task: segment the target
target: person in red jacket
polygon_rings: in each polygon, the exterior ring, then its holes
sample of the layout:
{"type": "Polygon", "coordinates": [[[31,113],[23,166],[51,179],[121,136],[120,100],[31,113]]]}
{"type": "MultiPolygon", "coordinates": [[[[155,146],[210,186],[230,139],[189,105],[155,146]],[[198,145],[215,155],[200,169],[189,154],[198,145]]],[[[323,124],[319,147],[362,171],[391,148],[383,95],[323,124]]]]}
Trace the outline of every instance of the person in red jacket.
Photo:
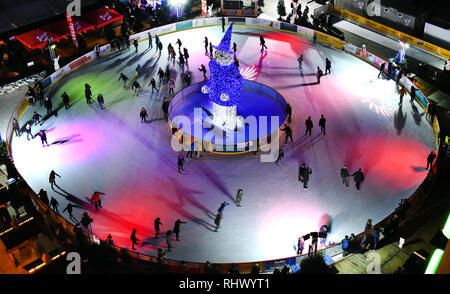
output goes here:
{"type": "Polygon", "coordinates": [[[96,210],[98,210],[98,207],[102,207],[101,202],[100,194],[101,195],[105,195],[105,193],[101,192],[95,191],[91,197],[91,201],[95,206],[96,210]]]}

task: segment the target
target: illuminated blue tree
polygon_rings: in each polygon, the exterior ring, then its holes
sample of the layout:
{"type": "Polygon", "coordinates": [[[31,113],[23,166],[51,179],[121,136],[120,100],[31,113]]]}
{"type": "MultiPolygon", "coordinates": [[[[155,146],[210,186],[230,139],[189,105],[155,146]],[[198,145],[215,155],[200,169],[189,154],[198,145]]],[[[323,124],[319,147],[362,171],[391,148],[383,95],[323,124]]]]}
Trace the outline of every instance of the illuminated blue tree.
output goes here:
{"type": "Polygon", "coordinates": [[[225,125],[225,127],[232,129],[236,128],[236,118],[237,112],[236,107],[241,100],[241,91],[243,87],[243,79],[239,71],[239,70],[233,62],[233,58],[234,52],[230,50],[232,30],[233,23],[231,24],[218,46],[212,46],[216,49],[215,54],[215,58],[209,62],[210,74],[209,80],[202,89],[202,92],[209,95],[209,99],[213,102],[213,112],[215,121],[225,125]]]}

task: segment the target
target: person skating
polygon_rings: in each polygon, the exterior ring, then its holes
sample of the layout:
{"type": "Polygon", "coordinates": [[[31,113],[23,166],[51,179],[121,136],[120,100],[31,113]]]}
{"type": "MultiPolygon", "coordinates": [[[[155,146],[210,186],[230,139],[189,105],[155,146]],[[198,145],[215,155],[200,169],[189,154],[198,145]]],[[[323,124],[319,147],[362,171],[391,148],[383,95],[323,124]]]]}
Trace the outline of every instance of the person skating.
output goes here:
{"type": "Polygon", "coordinates": [[[171,52],[173,48],[174,47],[170,44],[172,43],[169,43],[167,48],[168,52],[168,60],[170,60],[171,56],[172,58],[171,52]]]}
{"type": "Polygon", "coordinates": [[[308,116],[308,118],[305,122],[306,129],[305,134],[305,136],[309,133],[310,136],[312,133],[313,123],[310,116],[309,118],[308,116]]]}
{"type": "Polygon", "coordinates": [[[182,170],[183,172],[184,170],[183,166],[185,161],[185,160],[182,154],[179,154],[177,158],[178,173],[180,174],[182,170]]]}
{"type": "Polygon", "coordinates": [[[63,213],[67,210],[67,211],[69,215],[70,219],[74,219],[73,214],[72,216],[73,209],[73,205],[71,203],[67,203],[69,204],[64,208],[63,213]]]}
{"type": "Polygon", "coordinates": [[[167,81],[167,83],[170,79],[171,72],[170,71],[169,66],[167,66],[165,72],[165,78],[167,81]]]}
{"type": "Polygon", "coordinates": [[[152,36],[150,32],[148,32],[148,37],[149,43],[148,48],[152,49],[153,47],[153,43],[152,36]]]}
{"type": "Polygon", "coordinates": [[[222,213],[218,212],[216,216],[214,222],[216,226],[215,232],[217,232],[220,226],[221,221],[223,217],[222,213]]]}
{"type": "Polygon", "coordinates": [[[205,64],[201,64],[201,68],[198,68],[199,71],[203,73],[204,80],[206,81],[207,79],[206,75],[207,71],[204,65],[205,64]]]}
{"type": "Polygon", "coordinates": [[[160,66],[157,73],[157,74],[159,78],[159,84],[161,84],[164,78],[164,72],[160,66]]]}
{"type": "Polygon", "coordinates": [[[323,114],[322,114],[320,119],[319,121],[319,125],[321,129],[321,133],[324,135],[326,135],[326,119],[325,119],[323,114]]]}
{"type": "Polygon", "coordinates": [[[45,106],[47,110],[47,115],[50,115],[52,112],[52,103],[50,99],[48,98],[50,97],[46,97],[45,100],[45,106]]]}
{"type": "Polygon", "coordinates": [[[359,190],[360,190],[360,186],[361,184],[364,180],[364,175],[361,169],[360,167],[360,169],[351,175],[353,177],[356,184],[356,189],[359,190]]]}
{"type": "Polygon", "coordinates": [[[50,172],[49,179],[49,183],[51,184],[51,188],[53,189],[53,185],[56,185],[57,187],[56,181],[55,183],[56,176],[60,177],[60,178],[62,177],[53,170],[50,172]]]}
{"type": "Polygon", "coordinates": [[[213,56],[213,46],[211,41],[209,45],[210,58],[213,58],[214,54],[213,56]]]}
{"type": "Polygon", "coordinates": [[[380,78],[380,75],[383,79],[385,77],[385,73],[384,71],[386,63],[382,63],[380,66],[380,70],[377,78],[380,78]]]}
{"type": "Polygon", "coordinates": [[[278,155],[276,160],[275,163],[277,166],[278,164],[278,162],[284,158],[284,152],[282,148],[280,146],[279,148],[278,155]]]}
{"type": "Polygon", "coordinates": [[[26,125],[25,129],[26,129],[27,136],[27,140],[31,140],[29,138],[30,135],[33,140],[34,138],[32,134],[31,125],[29,121],[26,125]]]}
{"type": "Polygon", "coordinates": [[[172,244],[172,240],[173,232],[170,230],[169,229],[166,233],[166,243],[168,247],[168,252],[171,252],[172,244]]]}
{"type": "Polygon", "coordinates": [[[19,124],[16,118],[13,118],[13,129],[16,135],[16,136],[20,136],[21,135],[20,128],[19,124]]]}
{"type": "Polygon", "coordinates": [[[133,90],[134,90],[136,95],[138,96],[138,93],[141,88],[139,82],[138,84],[137,80],[135,80],[132,85],[131,88],[133,90]]]}
{"type": "Polygon", "coordinates": [[[222,214],[224,210],[224,209],[228,204],[229,206],[229,203],[225,201],[222,203],[221,204],[217,211],[222,214]]]}
{"type": "Polygon", "coordinates": [[[237,193],[236,194],[236,198],[237,206],[240,207],[241,207],[241,202],[243,198],[243,191],[242,189],[238,189],[237,193]]]}
{"type": "Polygon", "coordinates": [[[87,105],[88,104],[92,103],[92,96],[91,87],[87,82],[85,85],[85,97],[87,101],[87,105]]]}
{"type": "Polygon", "coordinates": [[[223,15],[222,15],[221,19],[222,27],[223,32],[225,32],[225,19],[223,15]]]}
{"type": "Polygon", "coordinates": [[[163,45],[160,41],[156,43],[159,54],[160,55],[161,55],[163,47],[163,45]]]}
{"type": "Polygon", "coordinates": [[[410,92],[410,99],[411,97],[410,101],[412,104],[415,100],[416,96],[416,89],[414,85],[411,85],[410,92]]]}
{"type": "Polygon", "coordinates": [[[209,42],[207,37],[205,35],[205,38],[203,42],[204,42],[205,53],[207,56],[208,52],[208,48],[209,42]]]}
{"type": "Polygon", "coordinates": [[[155,44],[157,44],[161,43],[158,35],[156,33],[155,35],[155,44]]]}
{"type": "Polygon", "coordinates": [[[286,112],[288,116],[288,122],[289,122],[293,121],[291,120],[292,114],[292,109],[289,103],[286,105],[286,112]]]}
{"type": "Polygon", "coordinates": [[[128,79],[128,77],[122,73],[121,72],[118,80],[118,81],[123,80],[123,88],[126,88],[126,83],[128,79]]]}
{"type": "Polygon", "coordinates": [[[292,129],[286,124],[285,124],[283,129],[280,130],[283,131],[284,131],[286,136],[285,145],[287,145],[289,137],[291,140],[291,142],[293,142],[292,133],[292,129]]]}
{"type": "Polygon", "coordinates": [[[260,39],[261,53],[264,51],[264,48],[267,49],[267,46],[265,44],[265,40],[263,36],[261,34],[260,39]]]}
{"type": "Polygon", "coordinates": [[[316,79],[317,77],[317,84],[320,84],[320,79],[323,75],[323,71],[321,70],[319,66],[317,66],[316,79]]]}
{"type": "Polygon", "coordinates": [[[58,201],[53,197],[51,197],[50,202],[50,206],[58,215],[59,213],[58,209],[59,205],[58,201]]]}
{"type": "Polygon", "coordinates": [[[133,41],[133,45],[135,46],[135,53],[138,53],[138,41],[136,39],[133,41]]]}
{"type": "Polygon", "coordinates": [[[101,199],[100,195],[105,195],[105,193],[97,191],[95,191],[92,195],[90,201],[94,204],[97,211],[98,211],[98,207],[101,207],[102,209],[101,199]]]}
{"type": "Polygon", "coordinates": [[[168,83],[169,93],[170,94],[174,95],[174,90],[175,84],[173,79],[174,78],[170,79],[168,83]]]}
{"type": "Polygon", "coordinates": [[[41,130],[38,135],[39,135],[42,143],[43,148],[44,146],[44,142],[48,147],[49,145],[47,141],[47,138],[46,134],[44,130],[41,130]]]}
{"type": "Polygon", "coordinates": [[[299,65],[299,69],[302,69],[303,57],[303,55],[300,55],[297,60],[298,60],[299,65]]]}
{"type": "Polygon", "coordinates": [[[140,112],[141,123],[146,122],[147,114],[147,112],[143,106],[140,112]]]}
{"type": "Polygon", "coordinates": [[[234,64],[235,64],[238,69],[240,64],[239,62],[237,58],[236,59],[236,55],[234,55],[233,59],[234,57],[234,64]]]}
{"type": "Polygon", "coordinates": [[[327,58],[326,57],[325,68],[326,69],[325,74],[326,74],[330,73],[331,75],[331,61],[327,58]]]}
{"type": "Polygon", "coordinates": [[[179,238],[180,228],[181,224],[185,224],[187,222],[184,222],[179,219],[178,218],[175,222],[173,232],[175,233],[176,237],[176,241],[180,241],[179,238]]]}
{"type": "Polygon", "coordinates": [[[102,95],[102,94],[99,93],[97,97],[97,100],[101,109],[103,110],[104,109],[103,104],[104,106],[104,99],[102,95]]]}
{"type": "Polygon", "coordinates": [[[345,164],[344,166],[340,171],[340,175],[342,179],[342,183],[347,187],[349,186],[348,177],[349,179],[350,175],[346,166],[345,164]]]}
{"type": "Polygon", "coordinates": [[[431,150],[431,151],[428,156],[427,159],[427,170],[431,169],[433,165],[433,163],[436,157],[436,154],[434,150],[431,150]]]}
{"type": "Polygon", "coordinates": [[[69,97],[67,93],[65,91],[61,96],[66,110],[67,109],[70,107],[69,101],[69,97]]]}
{"type": "Polygon", "coordinates": [[[181,69],[182,67],[183,73],[184,71],[184,67],[185,61],[184,56],[181,52],[180,50],[179,53],[179,62],[181,69]]]}
{"type": "Polygon", "coordinates": [[[189,55],[188,50],[187,48],[183,48],[184,57],[186,65],[187,63],[188,65],[188,61],[189,55]]]}
{"type": "Polygon", "coordinates": [[[150,94],[153,94],[156,89],[156,92],[159,92],[157,88],[156,87],[156,82],[154,78],[153,77],[148,85],[149,87],[151,84],[152,88],[152,93],[150,94]]]}
{"type": "Polygon", "coordinates": [[[136,233],[137,231],[138,230],[134,229],[133,228],[132,233],[130,237],[131,242],[132,240],[132,250],[137,250],[133,247],[137,244],[140,244],[138,243],[139,239],[136,237],[136,233]]]}
{"type": "Polygon", "coordinates": [[[304,188],[306,189],[309,187],[307,187],[309,180],[309,175],[312,174],[312,169],[308,167],[307,167],[303,169],[303,175],[302,179],[303,177],[304,188]]]}
{"type": "Polygon", "coordinates": [[[182,43],[180,39],[178,37],[176,44],[177,44],[179,48],[179,52],[181,49],[182,43]]]}
{"type": "Polygon", "coordinates": [[[155,239],[157,239],[159,234],[160,234],[160,226],[163,225],[162,222],[161,222],[159,217],[157,217],[154,221],[155,237],[155,239]]]}
{"type": "Polygon", "coordinates": [[[302,254],[304,247],[304,239],[302,235],[300,238],[299,236],[297,247],[298,245],[297,249],[298,247],[297,251],[297,255],[298,255],[302,254]]]}
{"type": "Polygon", "coordinates": [[[172,58],[173,63],[175,63],[176,53],[174,49],[175,48],[171,48],[170,54],[171,56],[171,60],[172,58]]]}
{"type": "Polygon", "coordinates": [[[41,123],[40,118],[42,118],[41,114],[40,116],[35,110],[32,117],[32,120],[35,125],[37,123],[35,122],[40,123],[41,123]]]}
{"type": "Polygon", "coordinates": [[[166,97],[164,97],[162,105],[162,109],[164,116],[164,117],[167,122],[168,118],[168,113],[169,103],[170,105],[168,98],[166,97]]]}
{"type": "Polygon", "coordinates": [[[142,69],[141,65],[139,64],[138,64],[135,69],[136,74],[135,77],[136,79],[140,77],[142,69]]]}
{"type": "Polygon", "coordinates": [[[302,163],[299,168],[299,173],[298,180],[301,182],[303,182],[303,173],[304,169],[306,169],[305,163],[302,163]]]}

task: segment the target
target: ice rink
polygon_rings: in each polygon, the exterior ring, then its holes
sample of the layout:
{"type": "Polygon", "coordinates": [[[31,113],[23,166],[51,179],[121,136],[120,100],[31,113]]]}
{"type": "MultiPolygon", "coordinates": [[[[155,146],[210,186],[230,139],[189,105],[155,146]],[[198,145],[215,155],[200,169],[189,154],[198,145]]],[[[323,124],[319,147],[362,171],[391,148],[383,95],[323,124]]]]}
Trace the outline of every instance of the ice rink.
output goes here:
{"type": "MultiPolygon", "coordinates": [[[[202,262],[243,262],[281,258],[295,255],[298,236],[317,230],[328,217],[332,225],[328,240],[338,242],[347,234],[361,232],[368,217],[377,223],[395,209],[400,199],[408,197],[426,177],[426,156],[435,145],[433,130],[422,109],[417,103],[411,104],[407,94],[400,106],[395,81],[377,79],[378,69],[349,54],[319,44],[313,47],[311,40],[292,34],[235,24],[232,41],[237,43],[237,55],[244,78],[268,85],[278,91],[293,108],[292,128],[294,142],[284,147],[285,157],[279,164],[260,162],[260,157],[250,153],[238,155],[220,155],[203,153],[201,158],[187,159],[183,174],[177,174],[177,154],[170,146],[171,133],[161,109],[163,96],[169,97],[167,85],[158,86],[160,92],[152,95],[148,84],[160,66],[164,70],[167,63],[167,46],[170,42],[178,52],[177,37],[190,52],[189,65],[183,70],[192,72],[192,83],[203,81],[203,75],[197,69],[211,60],[204,52],[203,40],[205,36],[217,46],[223,34],[220,26],[192,29],[161,36],[163,47],[161,56],[155,53],[155,46],[149,51],[147,41],[140,42],[137,55],[133,47],[121,54],[110,54],[83,67],[52,86],[47,93],[57,111],[41,125],[31,127],[35,136],[41,128],[47,130],[49,147],[42,147],[39,136],[27,142],[26,133],[12,140],[12,151],[16,167],[36,192],[43,188],[58,200],[60,213],[70,201],[76,206],[74,216],[79,219],[82,209],[87,209],[94,220],[92,227],[95,234],[103,240],[110,232],[116,245],[131,248],[130,234],[134,227],[142,244],[137,245],[138,252],[156,255],[157,247],[167,248],[165,237],[154,239],[153,221],[157,216],[161,218],[163,232],[172,228],[177,217],[188,223],[181,225],[180,241],[173,241],[173,249],[166,258],[202,262]],[[352,174],[360,167],[366,176],[361,190],[357,192],[352,179],[348,188],[342,184],[339,171],[345,163],[352,174]],[[97,103],[88,105],[84,96],[84,83],[90,83],[95,102],[98,93],[103,93],[106,109],[101,110],[97,103]],[[313,168],[308,189],[304,189],[298,178],[298,169],[301,162],[313,168]],[[130,89],[138,63],[145,71],[138,80],[143,89],[138,96],[130,89]],[[222,201],[228,202],[219,232],[215,232],[214,217],[222,201]],[[320,84],[315,84],[317,65],[325,71],[325,57],[332,61],[331,74],[323,76],[320,84]],[[97,212],[89,200],[94,191],[104,191],[103,207],[97,212]],[[62,176],[55,180],[59,187],[52,190],[47,179],[52,169],[62,176]],[[312,136],[305,136],[304,122],[310,115],[314,124],[312,136]],[[327,120],[327,135],[321,135],[318,123],[321,113],[327,120]],[[61,97],[64,90],[69,94],[72,106],[65,111],[61,97]],[[268,49],[263,55],[259,52],[259,34],[264,35],[268,49]],[[239,187],[244,191],[242,207],[237,207],[234,198],[239,187]],[[140,123],[139,112],[144,106],[149,114],[148,123],[140,123]],[[129,77],[127,90],[118,79],[121,71],[129,77]],[[302,53],[304,58],[303,70],[299,70],[297,58],[302,53]]],[[[44,117],[46,109],[37,105],[27,109],[19,123],[23,126],[36,109],[44,117]]],[[[181,66],[170,63],[176,85],[175,92],[181,90],[181,66]]]]}

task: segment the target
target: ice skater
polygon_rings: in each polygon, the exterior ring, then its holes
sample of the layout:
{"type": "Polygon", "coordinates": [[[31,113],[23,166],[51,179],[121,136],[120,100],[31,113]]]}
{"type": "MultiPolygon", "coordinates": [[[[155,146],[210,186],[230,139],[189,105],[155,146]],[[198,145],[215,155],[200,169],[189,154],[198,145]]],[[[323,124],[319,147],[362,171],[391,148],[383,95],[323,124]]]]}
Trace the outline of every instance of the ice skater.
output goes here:
{"type": "Polygon", "coordinates": [[[138,64],[135,69],[136,74],[135,77],[138,78],[139,78],[140,74],[141,76],[142,68],[140,64],[138,64]]]}
{"type": "Polygon", "coordinates": [[[169,43],[167,48],[168,52],[168,60],[170,60],[170,59],[172,55],[171,56],[171,52],[173,48],[174,47],[170,44],[172,43],[169,43]]]}
{"type": "Polygon", "coordinates": [[[178,218],[175,222],[173,230],[174,234],[175,232],[176,237],[176,241],[180,241],[179,238],[180,228],[181,224],[185,224],[187,222],[184,222],[179,219],[178,218]]]}
{"type": "Polygon", "coordinates": [[[169,93],[170,94],[174,95],[174,90],[175,84],[173,78],[171,78],[168,83],[169,93]]]}
{"type": "Polygon", "coordinates": [[[137,230],[135,229],[133,229],[131,234],[130,239],[132,242],[132,250],[137,250],[133,247],[137,244],[140,244],[138,243],[139,239],[136,236],[136,234],[137,230]]]}
{"type": "Polygon", "coordinates": [[[150,84],[152,88],[152,92],[151,94],[155,93],[154,92],[154,91],[159,92],[157,88],[156,87],[156,82],[154,78],[152,76],[152,78],[149,84],[147,85],[150,86],[150,84]]]}
{"type": "Polygon", "coordinates": [[[168,247],[168,251],[171,252],[172,244],[172,240],[173,232],[170,230],[169,229],[166,233],[166,243],[168,247]]]}
{"type": "Polygon", "coordinates": [[[361,184],[364,180],[364,175],[361,169],[362,168],[358,168],[360,169],[351,175],[353,177],[356,184],[356,189],[359,190],[360,190],[360,186],[361,184]]]}
{"type": "Polygon", "coordinates": [[[69,101],[69,97],[67,93],[65,91],[61,96],[66,110],[67,109],[70,107],[69,101]]]}
{"type": "Polygon", "coordinates": [[[305,163],[302,163],[299,168],[299,173],[298,180],[301,182],[303,182],[303,173],[304,169],[306,169],[305,163]]]}
{"type": "Polygon", "coordinates": [[[309,175],[312,174],[312,169],[309,167],[307,167],[303,169],[303,176],[302,174],[303,182],[304,185],[302,186],[306,189],[309,187],[307,187],[309,180],[309,175]]]}
{"type": "Polygon", "coordinates": [[[134,38],[133,44],[135,47],[135,53],[138,53],[138,41],[135,39],[134,38]]]}
{"type": "Polygon", "coordinates": [[[323,75],[323,71],[321,70],[319,66],[317,66],[317,70],[316,74],[317,82],[315,83],[320,84],[320,79],[323,75]]]}
{"type": "Polygon", "coordinates": [[[57,175],[60,179],[62,177],[53,170],[50,172],[49,179],[49,183],[51,184],[51,188],[54,189],[53,185],[57,186],[58,188],[58,186],[55,181],[57,175]]]}
{"type": "Polygon", "coordinates": [[[88,104],[92,103],[92,98],[91,100],[92,96],[91,87],[87,82],[85,85],[85,97],[87,101],[87,105],[88,104]]]}
{"type": "Polygon", "coordinates": [[[42,189],[41,188],[38,194],[39,197],[45,205],[49,206],[49,202],[48,195],[46,191],[42,189]]]}
{"type": "Polygon", "coordinates": [[[288,116],[288,122],[289,122],[293,121],[291,120],[292,114],[292,109],[289,103],[286,105],[286,112],[288,116]]]}
{"type": "Polygon", "coordinates": [[[287,145],[289,137],[291,140],[291,142],[293,142],[292,133],[292,129],[286,124],[285,124],[283,129],[280,130],[283,131],[284,131],[286,136],[285,145],[287,145]]]}
{"type": "Polygon", "coordinates": [[[180,50],[179,53],[179,64],[183,72],[184,72],[184,67],[185,61],[184,56],[181,52],[180,50]]]}
{"type": "Polygon", "coordinates": [[[264,47],[266,49],[268,49],[266,45],[265,44],[265,40],[263,36],[261,34],[260,39],[261,53],[264,51],[264,47]]]}
{"type": "Polygon", "coordinates": [[[122,73],[121,72],[118,80],[118,81],[123,80],[123,88],[126,88],[126,83],[128,79],[128,77],[122,73]]]}
{"type": "Polygon", "coordinates": [[[57,200],[53,197],[51,197],[50,202],[50,206],[58,215],[59,213],[59,209],[58,211],[59,204],[57,200]]]}
{"type": "Polygon", "coordinates": [[[160,234],[160,226],[163,225],[162,222],[161,222],[159,217],[157,217],[154,221],[155,237],[153,238],[157,239],[159,234],[160,234]]]}
{"type": "Polygon", "coordinates": [[[238,189],[236,194],[236,198],[237,206],[240,207],[241,207],[241,202],[243,198],[243,191],[242,189],[238,189]]]}
{"type": "Polygon", "coordinates": [[[32,133],[31,126],[30,122],[29,121],[26,125],[25,129],[26,129],[27,136],[27,140],[31,140],[28,138],[31,136],[32,139],[34,139],[34,137],[32,133]]]}
{"type": "Polygon", "coordinates": [[[234,41],[233,44],[232,48],[235,53],[236,56],[237,50],[237,45],[234,41]]]}
{"type": "Polygon", "coordinates": [[[321,129],[321,133],[324,135],[326,135],[326,119],[325,119],[323,114],[322,114],[318,124],[319,124],[319,125],[321,129]]]}
{"type": "Polygon", "coordinates": [[[41,123],[40,118],[42,118],[42,116],[35,111],[34,112],[32,118],[33,123],[36,124],[36,122],[39,123],[41,123]]]}
{"type": "Polygon", "coordinates": [[[431,169],[433,165],[433,163],[436,157],[436,154],[434,150],[431,150],[427,158],[427,170],[431,169]]]}
{"type": "Polygon", "coordinates": [[[138,96],[138,94],[141,88],[140,84],[136,81],[138,80],[135,80],[132,85],[131,88],[133,90],[134,90],[136,95],[138,96]]]}
{"type": "Polygon", "coordinates": [[[179,154],[177,158],[178,173],[181,174],[181,171],[184,171],[184,167],[183,166],[185,162],[185,160],[182,154],[179,154]]]}
{"type": "Polygon", "coordinates": [[[214,54],[213,56],[213,46],[211,41],[209,45],[210,58],[213,58],[214,54]]]}
{"type": "Polygon", "coordinates": [[[279,148],[278,155],[276,160],[275,163],[278,167],[278,162],[284,158],[284,152],[282,148],[280,146],[279,148]]]}
{"type": "Polygon", "coordinates": [[[327,58],[326,57],[325,67],[326,71],[325,69],[325,75],[329,73],[331,74],[331,61],[327,58]]]}
{"type": "Polygon", "coordinates": [[[342,183],[347,187],[349,186],[348,177],[349,179],[350,175],[346,166],[345,164],[344,166],[340,171],[340,175],[342,179],[342,183]]]}
{"type": "Polygon", "coordinates": [[[19,124],[16,118],[13,118],[13,129],[15,133],[16,136],[20,136],[21,135],[20,128],[19,124]]]}
{"type": "Polygon", "coordinates": [[[235,64],[238,69],[240,64],[239,62],[237,58],[236,59],[236,55],[234,55],[233,59],[234,57],[234,64],[235,64]]]}
{"type": "Polygon", "coordinates": [[[180,39],[178,37],[176,44],[177,44],[179,48],[179,52],[181,49],[182,43],[180,39]]]}
{"type": "Polygon", "coordinates": [[[299,69],[302,69],[303,57],[303,55],[300,55],[297,60],[298,60],[299,65],[299,69]]]}
{"type": "Polygon", "coordinates": [[[146,121],[147,115],[147,112],[145,108],[143,106],[140,112],[141,123],[147,122],[146,121]]]}
{"type": "Polygon", "coordinates": [[[152,36],[150,32],[148,32],[148,38],[149,42],[148,44],[148,48],[152,49],[153,47],[153,43],[152,36]]]}
{"type": "Polygon", "coordinates": [[[42,143],[43,148],[45,146],[44,143],[48,146],[49,146],[48,141],[47,143],[47,138],[46,134],[44,130],[41,130],[38,135],[39,135],[42,143]]]}
{"type": "Polygon", "coordinates": [[[165,72],[165,78],[167,81],[167,83],[170,79],[171,72],[170,71],[169,66],[167,66],[165,72]]]}
{"type": "Polygon", "coordinates": [[[222,27],[223,32],[225,32],[225,19],[223,15],[222,15],[221,19],[222,27]]]}
{"type": "Polygon", "coordinates": [[[208,48],[209,42],[207,37],[205,35],[205,38],[203,42],[204,44],[205,51],[205,55],[209,54],[208,53],[208,48]]]}
{"type": "Polygon", "coordinates": [[[201,68],[198,68],[199,71],[203,73],[204,80],[206,81],[207,79],[206,75],[207,71],[204,65],[205,64],[201,64],[201,68]]]}
{"type": "Polygon", "coordinates": [[[68,212],[70,219],[74,220],[75,219],[72,214],[73,210],[73,205],[71,203],[67,203],[69,204],[64,208],[63,213],[66,211],[68,212]]]}
{"type": "Polygon", "coordinates": [[[319,232],[325,237],[322,237],[320,241],[320,245],[323,247],[327,246],[326,245],[327,236],[329,229],[327,225],[322,225],[319,230],[319,232]]]}
{"type": "Polygon", "coordinates": [[[167,97],[164,97],[162,105],[162,109],[164,116],[164,117],[167,122],[168,118],[168,115],[169,101],[167,97]]]}
{"type": "Polygon", "coordinates": [[[297,255],[298,255],[302,254],[304,247],[304,239],[303,237],[305,236],[301,236],[300,238],[299,236],[297,247],[298,245],[297,250],[297,255]]]}
{"type": "Polygon", "coordinates": [[[48,98],[50,97],[46,97],[45,100],[45,106],[47,110],[47,115],[50,115],[52,112],[52,103],[50,99],[48,98]]]}
{"type": "Polygon", "coordinates": [[[220,226],[221,221],[223,217],[222,213],[218,212],[216,216],[214,222],[216,226],[215,232],[218,232],[218,230],[220,226]]]}
{"type": "Polygon", "coordinates": [[[159,84],[161,84],[164,78],[164,72],[160,66],[157,73],[157,74],[159,78],[159,84]]]}
{"type": "Polygon", "coordinates": [[[188,65],[188,61],[189,55],[188,50],[187,48],[183,48],[184,57],[186,65],[187,63],[188,65]]]}
{"type": "Polygon", "coordinates": [[[98,207],[102,208],[101,199],[100,195],[105,195],[105,193],[97,191],[95,191],[92,195],[90,200],[92,204],[94,204],[97,211],[98,211],[98,207]]]}
{"type": "Polygon", "coordinates": [[[380,70],[377,78],[380,78],[380,75],[383,79],[385,76],[385,72],[384,72],[386,64],[387,63],[382,63],[380,66],[380,70]]]}
{"type": "Polygon", "coordinates": [[[222,203],[221,204],[217,211],[219,212],[217,213],[223,214],[224,209],[228,204],[229,206],[229,203],[225,201],[222,203]]]}
{"type": "Polygon", "coordinates": [[[306,129],[305,133],[304,137],[305,136],[309,133],[310,136],[312,133],[313,123],[310,116],[309,116],[307,120],[305,122],[306,129]]]}
{"type": "Polygon", "coordinates": [[[403,101],[403,98],[406,93],[407,92],[405,87],[403,86],[398,90],[399,98],[400,96],[399,105],[401,105],[403,101]]]}

